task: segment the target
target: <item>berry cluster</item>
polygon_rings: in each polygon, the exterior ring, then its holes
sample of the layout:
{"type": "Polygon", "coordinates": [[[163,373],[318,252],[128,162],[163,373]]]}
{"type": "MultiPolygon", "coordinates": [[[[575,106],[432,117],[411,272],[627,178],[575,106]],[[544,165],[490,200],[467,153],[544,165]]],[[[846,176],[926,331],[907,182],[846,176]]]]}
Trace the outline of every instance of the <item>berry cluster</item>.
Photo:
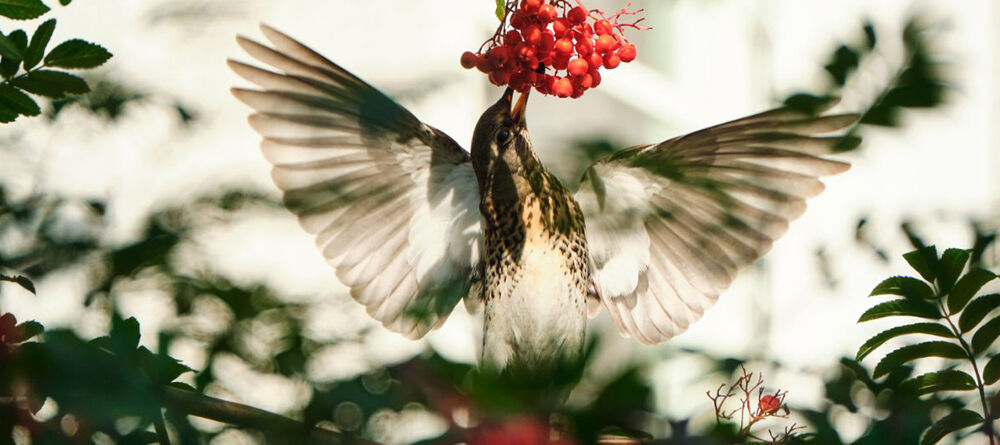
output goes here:
{"type": "Polygon", "coordinates": [[[461,55],[461,65],[467,69],[476,68],[489,76],[491,82],[499,86],[508,85],[513,89],[523,93],[532,88],[543,94],[577,98],[601,83],[600,68],[613,69],[636,58],[636,47],[625,38],[622,31],[625,27],[646,29],[637,25],[642,19],[629,23],[621,23],[621,17],[635,15],[643,10],[628,11],[627,7],[609,17],[600,10],[587,10],[579,0],[573,5],[567,0],[509,0],[506,5],[506,13],[499,28],[491,39],[484,43],[477,53],[467,51],[461,55]]]}

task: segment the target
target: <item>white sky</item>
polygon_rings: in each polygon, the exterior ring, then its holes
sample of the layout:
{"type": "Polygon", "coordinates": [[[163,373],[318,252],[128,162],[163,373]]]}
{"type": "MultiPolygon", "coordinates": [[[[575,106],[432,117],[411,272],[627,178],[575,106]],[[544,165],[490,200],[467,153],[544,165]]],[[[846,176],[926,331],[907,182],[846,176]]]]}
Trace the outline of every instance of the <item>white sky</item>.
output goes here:
{"type": "MultiPolygon", "coordinates": [[[[495,27],[491,0],[462,1],[434,0],[182,2],[172,1],[80,0],[55,12],[60,21],[52,42],[76,36],[103,43],[116,55],[103,71],[140,88],[190,104],[202,119],[185,133],[168,110],[154,104],[136,107],[120,125],[109,127],[83,116],[73,116],[50,128],[37,119],[4,128],[23,137],[20,150],[0,158],[0,172],[7,160],[38,165],[41,186],[80,196],[112,197],[113,238],[123,242],[136,234],[145,211],[229,184],[247,184],[274,193],[265,163],[256,148],[259,139],[244,122],[248,110],[229,95],[228,87],[243,84],[224,67],[227,56],[246,60],[232,40],[237,33],[260,38],[256,23],[264,21],[300,39],[373,84],[394,92],[421,89],[422,82],[439,81],[446,85],[419,100],[402,99],[418,116],[467,145],[478,114],[501,92],[478,73],[460,69],[459,53],[478,46],[495,27]],[[209,7],[187,24],[154,19],[156,12],[179,11],[202,4],[209,7]]],[[[844,157],[855,165],[848,173],[827,181],[828,188],[766,258],[741,278],[691,331],[664,345],[647,348],[616,336],[602,366],[612,370],[630,356],[652,361],[681,346],[736,356],[780,360],[794,369],[827,369],[887,323],[856,326],[856,318],[873,302],[864,297],[881,278],[908,271],[898,256],[909,249],[897,226],[903,218],[913,218],[930,243],[967,248],[971,241],[964,217],[996,217],[997,183],[998,30],[1000,10],[993,0],[966,0],[937,10],[948,28],[938,42],[958,87],[943,110],[905,114],[903,130],[868,129],[862,150],[844,157]],[[870,215],[870,232],[894,259],[887,267],[854,242],[854,226],[861,215],[870,215]],[[839,287],[825,288],[813,253],[825,246],[839,287]]],[[[626,144],[656,141],[765,109],[792,91],[823,87],[822,65],[839,41],[857,42],[863,18],[872,18],[884,42],[893,42],[908,14],[935,6],[932,2],[887,1],[749,0],[683,1],[636,0],[655,29],[639,36],[639,61],[605,74],[603,85],[577,102],[533,96],[527,115],[535,142],[545,160],[557,162],[568,137],[609,133],[626,144]]],[[[260,215],[202,235],[202,249],[213,254],[213,266],[246,278],[261,277],[303,300],[323,302],[316,334],[354,322],[365,313],[346,298],[309,239],[290,218],[260,215]]],[[[35,318],[48,325],[71,325],[96,336],[106,322],[96,315],[79,316],[79,273],[39,282],[39,297],[30,297],[6,285],[0,306],[24,319],[35,318]]],[[[662,409],[673,415],[685,415],[705,407],[690,401],[718,382],[699,382],[700,364],[676,359],[655,367],[662,409]]],[[[169,301],[139,284],[123,298],[123,308],[138,315],[150,342],[157,327],[169,322],[169,301]]],[[[429,340],[439,351],[455,359],[474,360],[475,327],[461,315],[429,340]]],[[[384,332],[371,339],[366,350],[344,352],[371,366],[402,359],[423,347],[384,332]]],[[[796,377],[793,372],[770,378],[791,391],[792,403],[818,404],[822,389],[816,379],[796,377]]],[[[840,108],[856,107],[885,75],[886,66],[874,66],[840,108]]],[[[328,352],[313,365],[317,374],[331,378],[364,371],[326,366],[338,351],[328,352]]],[[[274,398],[253,393],[255,385],[228,387],[229,395],[266,404],[274,398]]],[[[37,179],[23,174],[13,177],[26,189],[37,179]]],[[[596,322],[597,330],[613,330],[603,314],[596,322]]],[[[898,60],[898,43],[889,45],[888,59],[898,60]]],[[[2,22],[5,32],[16,24],[2,22]]]]}

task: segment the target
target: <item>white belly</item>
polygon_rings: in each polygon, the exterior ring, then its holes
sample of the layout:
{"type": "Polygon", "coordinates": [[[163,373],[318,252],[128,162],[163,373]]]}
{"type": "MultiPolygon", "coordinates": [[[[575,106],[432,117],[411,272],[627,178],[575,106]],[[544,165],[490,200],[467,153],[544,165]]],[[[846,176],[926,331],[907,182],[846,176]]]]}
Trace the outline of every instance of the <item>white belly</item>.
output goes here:
{"type": "Polygon", "coordinates": [[[485,309],[485,326],[482,364],[486,368],[500,371],[509,368],[543,372],[566,361],[576,360],[582,350],[586,325],[586,297],[578,288],[570,273],[569,260],[560,252],[528,241],[522,252],[520,266],[514,273],[487,274],[487,299],[485,309]]]}

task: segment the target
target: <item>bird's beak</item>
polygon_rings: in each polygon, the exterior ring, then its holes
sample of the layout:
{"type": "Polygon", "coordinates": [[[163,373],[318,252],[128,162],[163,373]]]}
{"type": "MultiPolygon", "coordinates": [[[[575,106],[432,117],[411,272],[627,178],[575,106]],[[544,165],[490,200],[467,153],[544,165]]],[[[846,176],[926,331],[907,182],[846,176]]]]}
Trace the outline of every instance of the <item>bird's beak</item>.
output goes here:
{"type": "MultiPolygon", "coordinates": [[[[514,122],[519,125],[524,123],[526,105],[528,96],[531,90],[527,90],[526,92],[522,93],[517,102],[513,107],[511,111],[511,117],[514,122]]],[[[512,89],[507,91],[511,91],[512,95],[512,89]]]]}

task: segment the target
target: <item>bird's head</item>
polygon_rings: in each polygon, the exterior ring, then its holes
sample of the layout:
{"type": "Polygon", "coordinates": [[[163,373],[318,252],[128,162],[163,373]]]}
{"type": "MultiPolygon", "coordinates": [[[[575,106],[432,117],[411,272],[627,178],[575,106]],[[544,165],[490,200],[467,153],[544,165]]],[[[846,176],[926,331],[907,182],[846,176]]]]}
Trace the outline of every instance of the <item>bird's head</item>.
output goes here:
{"type": "Polygon", "coordinates": [[[525,110],[528,96],[528,92],[523,93],[515,104],[513,100],[514,91],[508,87],[501,98],[481,115],[473,134],[471,151],[472,163],[480,182],[491,173],[495,174],[501,172],[517,174],[523,171],[526,163],[534,159],[525,119],[525,110]]]}

